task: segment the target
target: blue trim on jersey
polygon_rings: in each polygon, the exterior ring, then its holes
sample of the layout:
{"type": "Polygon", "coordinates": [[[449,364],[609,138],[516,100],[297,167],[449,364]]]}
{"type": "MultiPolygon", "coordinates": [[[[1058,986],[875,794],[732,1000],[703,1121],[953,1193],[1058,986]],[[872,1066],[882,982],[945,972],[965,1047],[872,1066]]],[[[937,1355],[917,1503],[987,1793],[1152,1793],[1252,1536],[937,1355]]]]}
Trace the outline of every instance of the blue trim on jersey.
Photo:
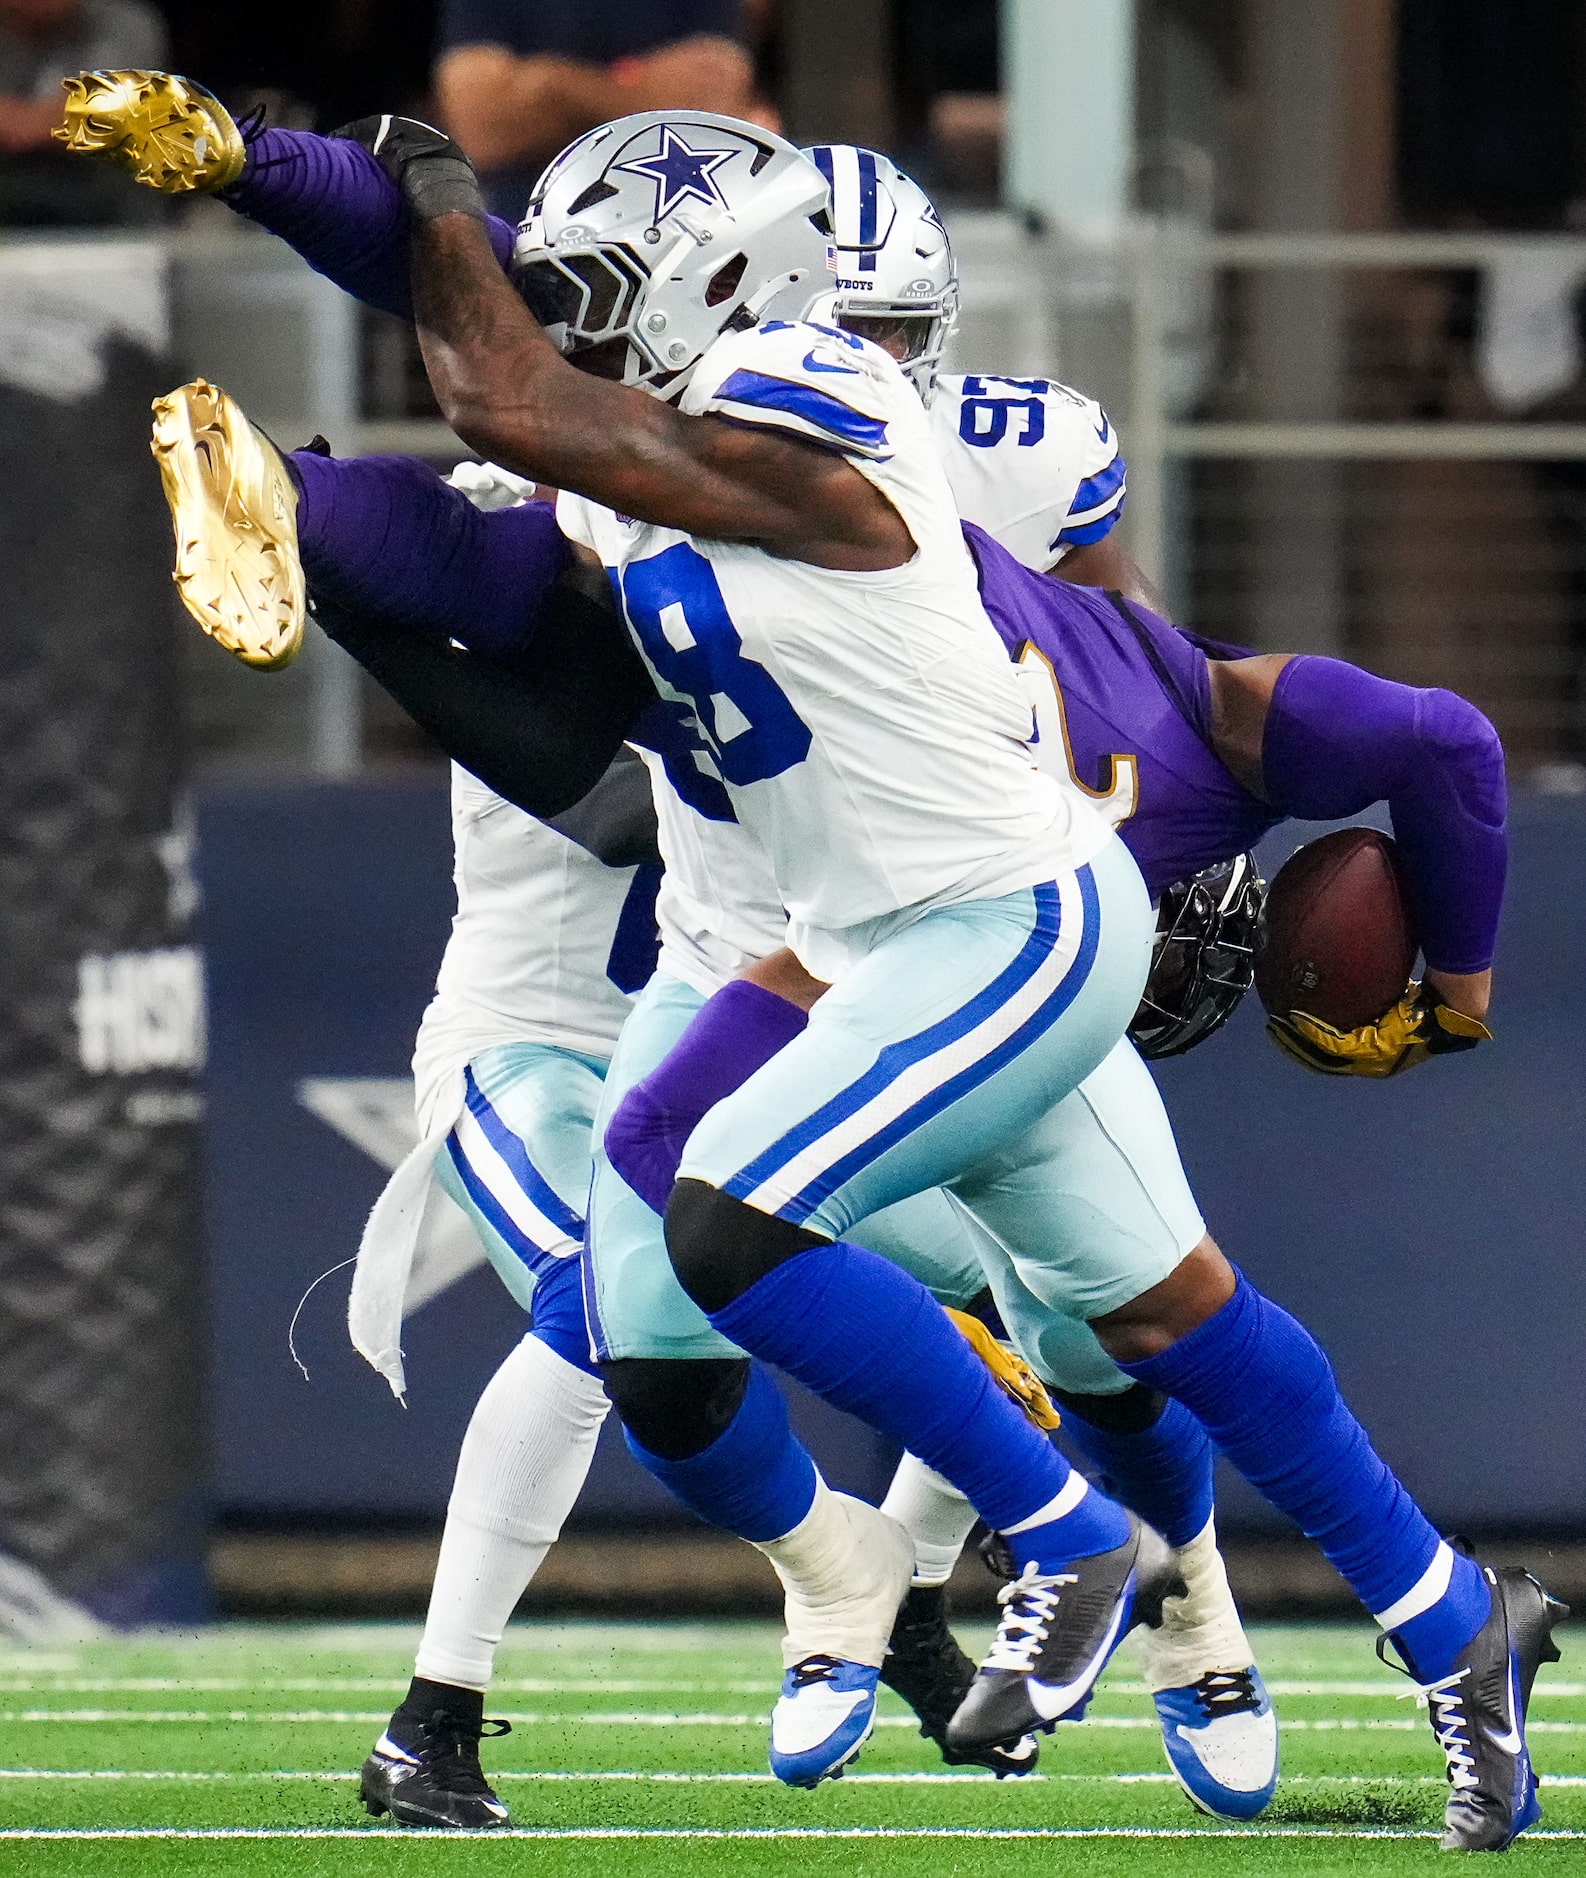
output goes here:
{"type": "MultiPolygon", "coordinates": [[[[478,1086],[471,1067],[465,1070],[466,1105],[520,1188],[542,1214],[571,1239],[581,1242],[586,1222],[566,1204],[531,1163],[522,1140],[502,1120],[478,1086]]],[[[453,1159],[466,1185],[468,1177],[454,1152],[453,1159]]],[[[502,1233],[510,1241],[514,1233],[521,1238],[521,1231],[513,1225],[511,1233],[502,1233]]],[[[491,1205],[500,1206],[491,1196],[491,1205]]]]}
{"type": "Polygon", "coordinates": [[[1104,538],[1120,520],[1125,506],[1124,498],[1120,497],[1114,507],[1095,521],[1079,526],[1066,528],[1062,530],[1051,545],[1052,550],[1059,546],[1076,547],[1090,545],[1104,538]]]}
{"type": "Polygon", "coordinates": [[[618,990],[630,996],[642,989],[654,972],[659,958],[660,938],[655,909],[663,873],[660,863],[639,864],[619,912],[604,974],[618,990]]]}
{"type": "Polygon", "coordinates": [[[1124,483],[1127,465],[1121,454],[1116,454],[1108,465],[1079,484],[1069,505],[1069,514],[1083,514],[1100,506],[1117,493],[1124,483]]]}
{"type": "Polygon", "coordinates": [[[833,437],[866,450],[879,450],[887,444],[887,427],[885,421],[861,414],[824,391],[774,376],[741,369],[732,373],[715,394],[715,399],[786,413],[824,430],[833,437]]]}
{"type": "MultiPolygon", "coordinates": [[[[1036,919],[1018,956],[969,1003],[918,1035],[884,1048],[869,1071],[780,1139],[725,1184],[723,1191],[742,1200],[803,1150],[894,1082],[904,1071],[957,1041],[1015,996],[1053,952],[1060,940],[1061,900],[1055,883],[1032,887],[1036,919]]],[[[1012,1035],[927,1095],[814,1179],[777,1211],[777,1216],[797,1223],[807,1218],[850,1178],[1000,1069],[1061,1017],[1086,983],[1099,946],[1099,897],[1090,867],[1077,869],[1082,911],[1080,942],[1072,965],[1047,999],[1012,1035]]]]}

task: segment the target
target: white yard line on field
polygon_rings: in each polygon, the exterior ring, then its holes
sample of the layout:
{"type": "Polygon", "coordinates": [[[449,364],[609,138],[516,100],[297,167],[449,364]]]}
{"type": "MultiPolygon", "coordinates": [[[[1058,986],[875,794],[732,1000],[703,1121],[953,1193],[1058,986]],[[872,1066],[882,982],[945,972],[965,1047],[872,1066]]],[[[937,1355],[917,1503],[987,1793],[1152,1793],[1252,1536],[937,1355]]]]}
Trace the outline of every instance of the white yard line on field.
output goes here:
{"type": "MultiPolygon", "coordinates": [[[[0,1679],[0,1694],[263,1693],[331,1694],[336,1693],[405,1693],[407,1678],[343,1677],[262,1678],[165,1676],[105,1678],[0,1679]]],[[[492,1686],[494,1692],[581,1696],[608,1694],[756,1694],[766,1691],[775,1678],[762,1675],[756,1678],[695,1680],[585,1678],[499,1678],[492,1686]]],[[[1273,1697],[1308,1698],[1367,1697],[1400,1698],[1406,1685],[1379,1679],[1370,1681],[1267,1681],[1265,1687],[1273,1697]]],[[[1531,1699],[1578,1699],[1586,1695],[1586,1682],[1538,1682],[1531,1699]]],[[[1116,1697],[1144,1697],[1150,1692],[1139,1682],[1108,1682],[1104,1693],[1116,1697]]]]}
{"type": "MultiPolygon", "coordinates": [[[[269,1784],[279,1782],[347,1783],[358,1779],[357,1770],[189,1770],[0,1768],[0,1781],[207,1783],[269,1784]]],[[[575,1783],[750,1785],[778,1786],[783,1784],[770,1773],[613,1770],[494,1770],[490,1777],[497,1783],[575,1783]]],[[[845,1774],[845,1786],[889,1785],[997,1784],[992,1773],[881,1772],[845,1774]]],[[[1292,1775],[1283,1777],[1284,1788],[1297,1786],[1402,1785],[1446,1786],[1445,1778],[1432,1775],[1292,1775]]],[[[1035,1774],[1021,1777],[1021,1786],[1056,1782],[1110,1784],[1176,1784],[1176,1775],[1165,1771],[1035,1774]]],[[[1586,1788],[1586,1775],[1547,1775],[1539,1778],[1544,1788],[1586,1788]]]]}
{"type": "MultiPolygon", "coordinates": [[[[147,1724],[364,1725],[387,1722],[390,1713],[383,1710],[164,1710],[130,1709],[36,1709],[0,1711],[0,1722],[46,1724],[143,1723],[147,1724]]],[[[763,1728],[769,1726],[770,1714],[753,1715],[706,1712],[630,1712],[624,1711],[544,1712],[507,1710],[504,1717],[516,1726],[677,1727],[763,1728]]],[[[1407,1717],[1284,1718],[1284,1732],[1424,1731],[1425,1720],[1407,1717]]],[[[1077,1726],[1111,1730],[1158,1730],[1157,1717],[1094,1715],[1077,1726]]],[[[1530,1720],[1528,1734],[1586,1735],[1586,1722],[1530,1720]]],[[[917,1729],[914,1716],[878,1716],[876,1728],[917,1729]]]]}
{"type": "MultiPolygon", "coordinates": [[[[595,1841],[676,1840],[686,1841],[875,1840],[981,1840],[992,1841],[1105,1839],[1190,1841],[1204,1839],[1437,1840],[1438,1831],[1366,1828],[1209,1826],[1201,1828],[1129,1827],[853,1827],[721,1828],[619,1827],[507,1828],[494,1830],[490,1840],[595,1841]]],[[[136,1828],[0,1828],[0,1841],[243,1840],[412,1839],[412,1833],[385,1827],[274,1828],[262,1827],[179,1828],[142,1827],[136,1828]]],[[[1586,1841],[1586,1830],[1534,1829],[1526,1835],[1527,1841],[1586,1841]]],[[[421,1837],[424,1844],[450,1840],[478,1844],[479,1833],[428,1828],[421,1837]]]]}

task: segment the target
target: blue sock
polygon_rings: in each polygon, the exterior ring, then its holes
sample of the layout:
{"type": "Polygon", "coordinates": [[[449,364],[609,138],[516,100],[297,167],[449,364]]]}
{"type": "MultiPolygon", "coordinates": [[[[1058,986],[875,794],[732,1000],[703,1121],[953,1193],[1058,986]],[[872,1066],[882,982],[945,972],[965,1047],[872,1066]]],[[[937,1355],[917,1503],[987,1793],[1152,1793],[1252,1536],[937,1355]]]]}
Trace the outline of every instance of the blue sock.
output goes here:
{"type": "MultiPolygon", "coordinates": [[[[745,1349],[783,1369],[821,1396],[900,1442],[960,1489],[990,1526],[1006,1533],[1044,1511],[1062,1492],[1072,1472],[1064,1458],[1004,1395],[930,1294],[913,1277],[873,1253],[839,1242],[807,1249],[777,1266],[721,1310],[709,1314],[714,1327],[745,1349]]],[[[1100,1493],[1091,1490],[1070,1510],[1008,1538],[1020,1565],[1034,1559],[1042,1570],[1058,1570],[1074,1559],[1121,1544],[1129,1531],[1126,1516],[1100,1493]]]]}
{"type": "MultiPolygon", "coordinates": [[[[1373,1447],[1342,1398],[1325,1355],[1303,1326],[1238,1276],[1234,1294],[1218,1312],[1156,1357],[1120,1365],[1129,1375],[1183,1402],[1244,1477],[1314,1540],[1373,1615],[1388,1612],[1422,1583],[1443,1542],[1373,1447]]],[[[1474,1562],[1454,1555],[1444,1614],[1423,1627],[1423,1651],[1415,1663],[1424,1680],[1433,1678],[1486,1620],[1486,1587],[1474,1562]]]]}
{"type": "Polygon", "coordinates": [[[682,1460],[666,1460],[647,1451],[625,1430],[628,1447],[642,1465],[703,1519],[759,1544],[786,1536],[806,1516],[814,1499],[816,1476],[812,1461],[792,1433],[782,1393],[762,1367],[754,1365],[740,1409],[719,1437],[700,1453],[682,1460]]]}
{"type": "Polygon", "coordinates": [[[1077,1410],[1066,1408],[1062,1426],[1064,1437],[1093,1467],[1102,1489],[1159,1531],[1175,1547],[1186,1545],[1204,1529],[1213,1512],[1213,1447],[1203,1427],[1183,1404],[1169,1398],[1157,1419],[1146,1428],[1126,1432],[1106,1429],[1085,1420],[1077,1410]]]}

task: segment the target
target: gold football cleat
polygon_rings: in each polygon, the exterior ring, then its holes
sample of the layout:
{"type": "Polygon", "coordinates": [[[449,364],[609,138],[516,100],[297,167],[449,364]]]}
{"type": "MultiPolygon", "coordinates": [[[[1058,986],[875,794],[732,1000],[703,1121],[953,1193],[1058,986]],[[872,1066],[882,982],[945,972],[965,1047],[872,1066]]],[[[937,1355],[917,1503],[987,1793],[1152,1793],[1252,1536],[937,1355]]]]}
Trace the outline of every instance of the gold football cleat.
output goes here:
{"type": "Polygon", "coordinates": [[[970,1314],[945,1306],[947,1315],[989,1371],[1000,1388],[1017,1404],[1036,1427],[1050,1432],[1060,1426],[1060,1418],[1042,1380],[1024,1359],[997,1339],[985,1324],[970,1314]]]}
{"type": "Polygon", "coordinates": [[[175,74],[143,70],[88,71],[62,80],[67,96],[63,124],[51,133],[70,151],[96,156],[124,170],[140,183],[170,195],[214,192],[237,180],[246,164],[246,150],[241,133],[225,107],[201,85],[175,74]]]}
{"type": "Polygon", "coordinates": [[[297,494],[282,456],[224,391],[200,378],[155,401],[152,447],[174,522],[176,550],[173,578],[185,607],[205,633],[249,665],[262,670],[280,669],[298,654],[305,632],[305,582],[298,549],[296,518],[297,494]]]}

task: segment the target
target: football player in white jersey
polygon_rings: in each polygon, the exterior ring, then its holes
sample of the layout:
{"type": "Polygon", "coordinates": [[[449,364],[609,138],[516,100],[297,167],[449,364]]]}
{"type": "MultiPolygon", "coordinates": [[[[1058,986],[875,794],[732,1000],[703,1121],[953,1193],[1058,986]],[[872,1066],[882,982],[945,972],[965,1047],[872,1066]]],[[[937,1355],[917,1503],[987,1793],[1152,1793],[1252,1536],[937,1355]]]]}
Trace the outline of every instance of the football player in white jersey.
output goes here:
{"type": "MultiPolygon", "coordinates": [[[[656,954],[654,904],[660,873],[647,780],[636,758],[625,752],[589,794],[554,826],[530,817],[453,764],[452,809],[457,910],[434,992],[419,1029],[413,1064],[420,1140],[381,1194],[366,1229],[349,1313],[353,1332],[400,1392],[403,1382],[399,1341],[403,1301],[424,1279],[414,1266],[432,1183],[468,1215],[489,1261],[533,1325],[488,1383],[472,1415],[460,1453],[412,1687],[363,1767],[360,1795],[374,1814],[395,1810],[407,1823],[478,1828],[507,1823],[507,1812],[477,1772],[478,1703],[506,1622],[564,1523],[587,1475],[608,1402],[589,1348],[578,1270],[591,1172],[592,1124],[606,1067],[634,995],[650,977],[656,954]]],[[[483,507],[533,490],[466,465],[455,480],[483,507]]]]}
{"type": "MultiPolygon", "coordinates": [[[[772,1386],[733,1346],[767,1359],[902,1442],[961,1490],[1005,1541],[1019,1574],[994,1650],[952,1721],[962,1749],[998,1744],[1082,1707],[1099,1670],[1132,1624],[1157,1621],[1178,1574],[1162,1538],[1088,1484],[1012,1409],[917,1280],[840,1236],[861,1217],[978,1167],[988,1191],[1024,1171],[1014,1140],[1109,1056],[1134,1012],[1150,960],[1151,911],[1134,863],[1086,799],[1031,767],[1026,706],[990,625],[918,396],[890,356],[853,335],[775,318],[807,293],[828,190],[810,162],[727,121],[654,115],[592,132],[546,171],[518,244],[515,297],[491,251],[467,166],[439,133],[381,122],[367,145],[400,183],[411,218],[415,315],[433,386],[452,427],[484,455],[560,486],[559,525],[604,564],[659,695],[693,731],[739,822],[765,846],[799,962],[830,986],[803,1031],[706,1117],[690,1141],[665,1221],[670,1273],[654,1271],[640,1350],[615,1349],[603,1313],[604,1373],[635,1453],[698,1510],[749,1536],[814,1544],[835,1518],[772,1386]],[[569,366],[557,344],[599,332],[597,365],[623,389],[569,366]],[[674,1282],[709,1327],[667,1303],[674,1282]]],[[[815,1652],[789,1668],[772,1758],[793,1781],[830,1773],[870,1730],[879,1663],[815,1652]]],[[[629,1317],[646,1293],[629,1271],[620,1296],[629,1317]]]]}

